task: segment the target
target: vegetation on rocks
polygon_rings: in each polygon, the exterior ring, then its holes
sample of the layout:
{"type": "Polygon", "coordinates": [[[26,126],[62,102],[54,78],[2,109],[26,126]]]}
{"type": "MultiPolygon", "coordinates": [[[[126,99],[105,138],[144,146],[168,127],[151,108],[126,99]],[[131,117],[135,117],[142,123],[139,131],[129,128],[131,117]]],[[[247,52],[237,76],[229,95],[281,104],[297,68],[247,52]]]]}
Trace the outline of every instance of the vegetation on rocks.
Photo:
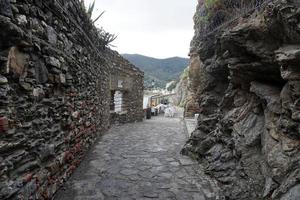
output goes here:
{"type": "MultiPolygon", "coordinates": [[[[87,16],[81,16],[84,21],[85,19],[85,24],[83,28],[86,30],[93,29],[95,29],[96,30],[97,38],[101,38],[105,46],[109,46],[117,37],[116,35],[105,31],[102,27],[100,28],[96,27],[95,24],[103,15],[104,13],[104,11],[99,14],[95,19],[92,18],[94,11],[96,1],[95,0],[87,7],[84,0],[81,0],[80,3],[80,7],[82,10],[86,15],[87,16]]],[[[97,42],[97,40],[94,40],[94,42],[97,42]]],[[[89,32],[88,30],[87,33],[89,32]]]]}
{"type": "Polygon", "coordinates": [[[256,8],[262,5],[263,2],[267,2],[267,0],[251,0],[247,1],[243,0],[204,0],[204,2],[200,2],[199,6],[198,13],[194,16],[197,17],[201,23],[200,31],[201,31],[202,35],[206,35],[220,26],[225,23],[247,14],[252,11],[256,8]]]}
{"type": "Polygon", "coordinates": [[[185,107],[188,100],[188,91],[190,67],[188,66],[183,72],[180,77],[179,81],[176,84],[176,86],[174,90],[175,94],[174,98],[173,99],[174,104],[180,107],[185,107]]]}
{"type": "Polygon", "coordinates": [[[221,0],[205,0],[204,3],[207,9],[208,8],[212,8],[216,6],[220,1],[221,0]]]}

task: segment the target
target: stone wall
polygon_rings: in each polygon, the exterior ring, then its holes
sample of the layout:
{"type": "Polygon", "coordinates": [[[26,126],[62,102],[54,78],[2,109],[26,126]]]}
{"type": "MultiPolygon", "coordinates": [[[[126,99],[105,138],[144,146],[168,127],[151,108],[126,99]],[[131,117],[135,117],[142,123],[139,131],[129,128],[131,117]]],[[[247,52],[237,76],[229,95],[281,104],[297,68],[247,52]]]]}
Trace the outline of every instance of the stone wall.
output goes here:
{"type": "MultiPolygon", "coordinates": [[[[199,1],[197,12],[195,16],[195,37],[192,42],[191,53],[191,60],[196,65],[197,74],[191,77],[193,89],[200,109],[200,114],[197,128],[184,148],[183,153],[197,158],[206,168],[205,172],[217,180],[223,192],[225,199],[240,200],[265,199],[295,200],[300,198],[299,186],[300,174],[300,116],[300,73],[299,69],[300,59],[300,14],[299,10],[300,5],[298,0],[279,1],[271,2],[259,10],[250,13],[242,18],[202,40],[198,30],[203,28],[201,17],[205,11],[204,1],[199,1]]],[[[227,0],[221,1],[226,5],[227,0]]]]}
{"type": "MultiPolygon", "coordinates": [[[[1,72],[0,77],[0,199],[50,199],[57,189],[70,175],[81,161],[87,149],[91,146],[98,136],[104,133],[110,125],[109,121],[110,83],[110,71],[117,71],[118,66],[112,65],[112,51],[106,47],[107,41],[92,24],[78,0],[63,1],[59,0],[50,0],[46,1],[36,0],[17,1],[11,0],[0,0],[0,67],[1,72]]],[[[142,77],[139,72],[138,79],[133,78],[133,83],[138,90],[133,99],[142,95],[141,87],[142,77]]],[[[127,70],[138,71],[130,65],[127,70]]],[[[139,116],[128,116],[137,119],[139,116]]],[[[137,75],[130,72],[130,75],[137,75]]]]}

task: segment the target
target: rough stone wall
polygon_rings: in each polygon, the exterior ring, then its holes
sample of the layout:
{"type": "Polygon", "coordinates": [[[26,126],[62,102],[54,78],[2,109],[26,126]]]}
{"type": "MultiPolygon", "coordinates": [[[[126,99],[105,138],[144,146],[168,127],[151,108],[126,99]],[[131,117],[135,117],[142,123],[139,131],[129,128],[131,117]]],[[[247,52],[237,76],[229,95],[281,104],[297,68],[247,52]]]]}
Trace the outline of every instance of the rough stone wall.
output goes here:
{"type": "MultiPolygon", "coordinates": [[[[299,121],[300,99],[300,73],[299,69],[300,59],[300,22],[299,1],[294,0],[274,1],[259,11],[253,12],[238,21],[230,27],[211,35],[203,40],[196,32],[191,49],[191,61],[197,61],[198,76],[191,78],[197,86],[195,92],[200,109],[200,115],[197,128],[184,148],[182,153],[195,157],[206,166],[206,172],[218,181],[226,199],[246,200],[259,199],[269,199],[292,200],[300,199],[300,164],[300,125],[299,121]]],[[[195,30],[201,29],[202,25],[200,19],[195,16],[195,30]]],[[[200,0],[196,16],[203,11],[203,2],[200,0]]]]}
{"type": "Polygon", "coordinates": [[[109,54],[110,60],[110,65],[112,66],[111,73],[110,90],[119,90],[123,92],[123,101],[124,110],[120,113],[116,113],[111,110],[111,115],[110,120],[112,124],[118,124],[135,122],[142,121],[144,116],[143,107],[143,99],[144,83],[143,85],[144,77],[144,73],[132,64],[117,53],[118,52],[111,51],[109,54]],[[118,80],[122,80],[122,88],[118,88],[118,80]]]}
{"type": "Polygon", "coordinates": [[[98,137],[108,129],[110,116],[109,109],[110,94],[109,81],[111,70],[115,70],[110,61],[112,51],[105,47],[107,43],[90,21],[78,0],[63,1],[59,0],[50,0],[46,1],[36,0],[17,1],[11,0],[0,0],[0,114],[0,199],[50,199],[57,189],[74,170],[82,159],[85,152],[98,137]]]}

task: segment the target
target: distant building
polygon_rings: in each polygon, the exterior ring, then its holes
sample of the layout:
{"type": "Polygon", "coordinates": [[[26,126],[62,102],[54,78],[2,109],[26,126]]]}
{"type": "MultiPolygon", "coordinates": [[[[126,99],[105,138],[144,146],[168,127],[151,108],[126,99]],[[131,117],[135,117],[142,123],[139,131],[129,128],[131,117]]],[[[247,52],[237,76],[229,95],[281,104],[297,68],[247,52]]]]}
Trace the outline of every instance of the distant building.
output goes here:
{"type": "Polygon", "coordinates": [[[112,124],[117,123],[125,123],[130,122],[141,121],[144,115],[143,110],[143,92],[144,88],[143,85],[144,73],[137,68],[132,64],[116,52],[111,50],[109,57],[111,61],[110,78],[110,120],[112,124]]]}

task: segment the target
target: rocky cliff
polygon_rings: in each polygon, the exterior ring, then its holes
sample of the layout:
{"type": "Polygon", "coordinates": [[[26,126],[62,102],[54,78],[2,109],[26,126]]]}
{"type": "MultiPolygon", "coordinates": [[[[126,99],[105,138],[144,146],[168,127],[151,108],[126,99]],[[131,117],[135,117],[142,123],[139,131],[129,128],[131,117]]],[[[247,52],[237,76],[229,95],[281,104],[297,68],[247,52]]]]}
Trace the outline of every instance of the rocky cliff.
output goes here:
{"type": "Polygon", "coordinates": [[[176,94],[173,98],[173,103],[177,106],[181,107],[185,107],[186,102],[188,95],[188,89],[189,77],[188,75],[189,71],[189,67],[187,67],[181,75],[180,78],[179,82],[177,83],[175,87],[174,92],[176,94]]]}
{"type": "MultiPolygon", "coordinates": [[[[182,153],[195,157],[206,166],[206,172],[218,181],[224,195],[225,199],[240,200],[267,199],[293,200],[300,199],[300,67],[300,4],[298,0],[281,0],[268,2],[263,6],[251,11],[212,33],[203,37],[203,30],[209,26],[203,24],[203,17],[207,11],[207,5],[200,0],[195,18],[195,36],[191,44],[191,62],[196,75],[191,76],[191,90],[195,96],[199,109],[200,115],[197,128],[194,132],[184,148],[182,153]]],[[[226,5],[230,0],[218,1],[226,5]]]]}

